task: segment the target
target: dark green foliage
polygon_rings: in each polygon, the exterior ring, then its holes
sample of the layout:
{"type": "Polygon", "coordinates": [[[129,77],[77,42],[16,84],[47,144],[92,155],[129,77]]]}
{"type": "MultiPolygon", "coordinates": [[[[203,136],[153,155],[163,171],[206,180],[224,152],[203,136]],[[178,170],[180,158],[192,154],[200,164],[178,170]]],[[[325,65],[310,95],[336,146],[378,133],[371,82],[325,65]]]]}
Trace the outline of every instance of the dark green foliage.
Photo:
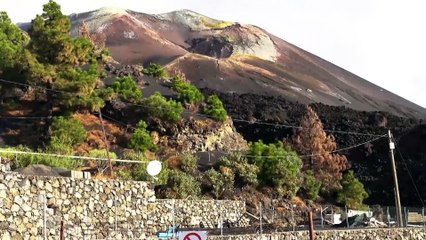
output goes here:
{"type": "Polygon", "coordinates": [[[173,87],[178,93],[178,99],[184,103],[194,104],[197,103],[204,101],[204,95],[200,92],[198,88],[193,85],[189,82],[185,81],[181,76],[178,75],[173,78],[173,87]]]}
{"type": "Polygon", "coordinates": [[[248,159],[239,153],[232,153],[228,155],[220,158],[219,163],[220,165],[231,169],[235,173],[236,177],[236,183],[242,184],[242,186],[247,185],[256,186],[258,185],[258,181],[257,177],[259,172],[259,167],[255,164],[249,163],[248,159]]]}
{"type": "MultiPolygon", "coordinates": [[[[15,82],[22,82],[25,78],[20,74],[22,69],[21,63],[24,56],[24,49],[27,43],[27,39],[22,31],[14,24],[13,24],[8,16],[5,12],[0,12],[0,78],[15,82]]],[[[15,85],[2,82],[0,84],[0,99],[2,102],[4,94],[11,88],[17,87],[15,85]]]]}
{"type": "Polygon", "coordinates": [[[304,172],[304,179],[302,187],[305,193],[308,198],[315,201],[319,196],[319,193],[321,189],[321,182],[316,179],[312,171],[310,170],[306,170],[308,171],[304,172]]]}
{"type": "Polygon", "coordinates": [[[98,65],[94,62],[87,71],[80,68],[68,67],[62,70],[59,74],[59,78],[57,78],[54,86],[66,92],[57,94],[58,103],[64,106],[74,108],[78,107],[82,107],[93,111],[101,108],[104,106],[104,102],[95,89],[99,74],[98,69],[98,65]]]}
{"type": "Polygon", "coordinates": [[[84,109],[97,110],[104,106],[103,99],[99,97],[99,92],[96,90],[99,77],[98,65],[96,61],[96,57],[95,48],[90,40],[82,37],[74,38],[70,36],[71,26],[70,19],[66,16],[62,14],[60,7],[57,3],[51,0],[43,6],[43,13],[35,18],[32,22],[29,32],[30,40],[24,51],[21,63],[22,71],[26,77],[26,81],[28,84],[53,90],[45,92],[47,102],[52,106],[58,105],[67,109],[84,109]]]}
{"type": "Polygon", "coordinates": [[[344,174],[341,183],[342,189],[338,191],[337,202],[345,205],[353,209],[358,209],[362,208],[364,199],[368,198],[368,193],[365,191],[364,186],[355,176],[353,171],[351,170],[344,174]]]}
{"type": "Polygon", "coordinates": [[[6,12],[0,12],[0,73],[0,77],[4,70],[10,68],[14,68],[18,62],[20,57],[23,55],[24,48],[27,42],[24,33],[16,25],[12,23],[6,12]]]}
{"type": "Polygon", "coordinates": [[[225,193],[229,193],[233,192],[235,175],[231,169],[225,167],[221,167],[220,171],[214,170],[216,169],[211,169],[206,172],[204,176],[213,190],[213,192],[216,198],[222,197],[221,196],[225,193]]]}
{"type": "Polygon", "coordinates": [[[82,143],[86,138],[86,131],[82,123],[77,119],[70,117],[55,117],[52,124],[51,129],[52,133],[51,134],[51,143],[58,144],[63,144],[67,146],[73,146],[77,144],[82,143]]]}
{"type": "Polygon", "coordinates": [[[118,95],[118,97],[124,100],[134,102],[140,102],[140,101],[142,97],[142,93],[140,89],[134,80],[131,76],[125,76],[127,77],[117,78],[116,79],[112,86],[114,93],[118,95]]]}
{"type": "Polygon", "coordinates": [[[273,144],[265,144],[261,141],[250,144],[249,155],[253,156],[252,162],[253,160],[259,168],[259,179],[262,185],[275,186],[280,196],[293,196],[298,190],[301,184],[300,171],[303,163],[296,153],[289,146],[284,146],[282,142],[280,142],[273,144]]]}
{"type": "Polygon", "coordinates": [[[204,110],[204,114],[205,114],[213,118],[221,121],[225,121],[227,117],[227,113],[221,101],[218,96],[214,95],[212,95],[208,98],[206,107],[204,110]]]}
{"type": "Polygon", "coordinates": [[[150,117],[155,117],[164,120],[168,121],[177,122],[181,120],[181,115],[183,111],[183,107],[180,103],[173,100],[168,100],[157,91],[155,94],[144,100],[144,105],[146,106],[145,111],[150,117]]]}
{"type": "Polygon", "coordinates": [[[56,2],[51,0],[43,6],[43,15],[37,15],[35,19],[32,20],[32,24],[29,33],[31,38],[30,45],[31,50],[36,53],[38,61],[42,63],[47,63],[51,64],[60,63],[65,60],[64,57],[64,51],[71,43],[69,35],[71,28],[71,24],[69,18],[62,14],[60,7],[56,2]]]}
{"type": "Polygon", "coordinates": [[[192,176],[187,173],[174,169],[170,170],[166,186],[165,194],[165,197],[170,198],[178,198],[182,199],[186,198],[190,196],[193,198],[199,198],[201,194],[201,187],[199,182],[192,176]]]}
{"type": "Polygon", "coordinates": [[[151,137],[150,134],[147,129],[147,125],[142,119],[138,124],[137,128],[133,134],[130,140],[129,146],[134,149],[138,151],[143,152],[147,150],[153,151],[156,150],[156,146],[153,142],[151,137]]]}
{"type": "Polygon", "coordinates": [[[29,34],[31,38],[29,46],[31,52],[35,53],[39,62],[45,64],[79,64],[88,62],[94,50],[94,47],[90,40],[81,37],[77,38],[71,38],[70,34],[71,28],[71,24],[70,20],[67,16],[62,14],[60,5],[51,0],[43,6],[43,13],[32,20],[32,22],[29,34]]]}
{"type": "Polygon", "coordinates": [[[148,67],[149,68],[145,68],[142,70],[143,74],[151,76],[158,78],[166,79],[169,77],[167,73],[161,65],[154,63],[150,63],[148,67]]]}
{"type": "Polygon", "coordinates": [[[199,160],[197,156],[190,153],[184,153],[180,155],[181,163],[181,169],[185,172],[191,175],[194,175],[197,170],[198,166],[198,160],[199,160]]]}

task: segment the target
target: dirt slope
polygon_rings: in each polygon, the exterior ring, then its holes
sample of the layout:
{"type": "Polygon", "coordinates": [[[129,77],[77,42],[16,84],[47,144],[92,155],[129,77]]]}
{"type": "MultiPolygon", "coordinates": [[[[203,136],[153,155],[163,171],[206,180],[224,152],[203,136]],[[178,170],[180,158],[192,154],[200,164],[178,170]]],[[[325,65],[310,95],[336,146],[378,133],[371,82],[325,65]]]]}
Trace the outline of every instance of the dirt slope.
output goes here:
{"type": "Polygon", "coordinates": [[[205,87],[226,93],[250,93],[264,95],[282,96],[293,102],[310,103],[319,102],[333,106],[345,106],[356,110],[369,111],[386,111],[396,115],[417,118],[426,118],[426,109],[421,107],[379,87],[329,62],[299,48],[255,26],[216,20],[188,10],[183,10],[162,14],[152,15],[119,9],[102,8],[96,11],[72,15],[73,34],[77,34],[78,25],[84,21],[90,26],[92,32],[105,35],[107,46],[116,60],[122,63],[134,63],[145,64],[152,61],[167,65],[169,70],[180,70],[199,87],[205,87]]]}

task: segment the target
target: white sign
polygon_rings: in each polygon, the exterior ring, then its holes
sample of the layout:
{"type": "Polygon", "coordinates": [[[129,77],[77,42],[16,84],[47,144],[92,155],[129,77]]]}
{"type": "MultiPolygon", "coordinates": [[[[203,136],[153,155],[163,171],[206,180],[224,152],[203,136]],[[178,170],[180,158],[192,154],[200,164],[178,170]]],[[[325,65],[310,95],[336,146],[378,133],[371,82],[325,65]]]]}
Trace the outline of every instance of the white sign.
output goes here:
{"type": "Polygon", "coordinates": [[[179,240],[207,240],[207,232],[205,231],[179,231],[179,240]]]}

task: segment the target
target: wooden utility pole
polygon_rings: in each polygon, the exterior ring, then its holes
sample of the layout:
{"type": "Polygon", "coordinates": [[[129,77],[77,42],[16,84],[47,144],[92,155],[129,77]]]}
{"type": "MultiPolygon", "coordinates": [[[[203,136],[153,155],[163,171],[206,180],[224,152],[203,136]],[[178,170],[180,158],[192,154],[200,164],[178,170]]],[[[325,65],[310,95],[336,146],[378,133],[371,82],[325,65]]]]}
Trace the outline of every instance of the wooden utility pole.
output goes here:
{"type": "Polygon", "coordinates": [[[309,210],[308,214],[309,228],[309,238],[310,240],[314,240],[314,234],[313,219],[313,215],[312,210],[309,210]]]}
{"type": "Polygon", "coordinates": [[[61,220],[60,225],[60,240],[65,240],[64,233],[64,222],[65,221],[61,220]]]}
{"type": "Polygon", "coordinates": [[[109,145],[107,139],[105,130],[103,122],[102,114],[100,108],[99,110],[99,116],[103,133],[105,145],[106,147],[106,153],[109,164],[110,174],[111,179],[113,176],[114,178],[114,174],[111,159],[109,153],[109,145]]]}
{"type": "Polygon", "coordinates": [[[392,140],[392,135],[390,130],[388,130],[389,144],[391,160],[393,177],[394,181],[395,197],[395,201],[397,217],[397,222],[399,227],[402,227],[403,225],[402,212],[401,208],[401,204],[399,190],[397,174],[396,167],[393,150],[395,149],[395,145],[393,141],[392,140]]]}

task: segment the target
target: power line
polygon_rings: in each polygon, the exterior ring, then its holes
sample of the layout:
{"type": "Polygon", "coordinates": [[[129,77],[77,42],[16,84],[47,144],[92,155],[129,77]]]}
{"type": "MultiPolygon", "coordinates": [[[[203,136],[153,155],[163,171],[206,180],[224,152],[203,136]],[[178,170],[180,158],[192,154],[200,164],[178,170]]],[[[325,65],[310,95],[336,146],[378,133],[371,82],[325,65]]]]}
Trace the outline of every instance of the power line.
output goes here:
{"type": "MultiPolygon", "coordinates": [[[[34,152],[22,151],[8,150],[0,149],[0,153],[11,154],[20,154],[44,156],[53,157],[64,158],[77,159],[90,160],[105,161],[109,161],[108,159],[104,158],[84,156],[68,155],[58,154],[46,153],[34,152]]],[[[320,156],[326,154],[336,153],[337,152],[346,150],[360,146],[367,143],[375,141],[381,138],[387,136],[385,135],[384,135],[379,138],[376,138],[363,143],[340,149],[326,153],[322,154],[310,155],[302,155],[297,157],[302,158],[317,156],[320,156]]],[[[111,159],[112,162],[135,163],[139,164],[142,163],[148,163],[149,161],[144,160],[140,160],[118,159],[111,159]]],[[[265,156],[246,155],[242,155],[242,156],[249,157],[258,157],[262,158],[269,157],[278,157],[273,155],[265,156]]],[[[230,154],[228,153],[223,151],[219,151],[228,155],[230,154]]]]}
{"type": "MultiPolygon", "coordinates": [[[[306,128],[298,126],[290,125],[286,124],[272,123],[265,122],[255,121],[254,122],[242,119],[233,119],[233,121],[238,122],[246,122],[251,124],[255,124],[272,126],[289,128],[298,129],[312,129],[310,128],[306,128]]],[[[323,129],[324,132],[334,133],[343,134],[370,136],[383,136],[381,135],[373,134],[356,132],[350,131],[335,130],[323,129]]]]}
{"type": "Polygon", "coordinates": [[[18,85],[27,87],[31,87],[42,90],[50,91],[60,93],[70,94],[70,92],[63,91],[59,90],[45,88],[45,87],[29,85],[29,84],[14,82],[15,81],[10,81],[2,79],[0,79],[0,82],[2,82],[18,85]]]}
{"type": "MultiPolygon", "coordinates": [[[[70,155],[56,154],[48,153],[32,152],[22,151],[6,150],[0,149],[0,153],[13,154],[24,154],[33,155],[44,156],[53,157],[64,158],[77,159],[90,160],[105,161],[109,161],[108,159],[104,158],[95,157],[83,156],[70,155]]],[[[137,164],[143,163],[147,163],[150,161],[143,160],[139,160],[119,159],[111,159],[112,162],[134,163],[139,163],[137,164]]]]}
{"type": "Polygon", "coordinates": [[[106,115],[103,113],[102,115],[104,118],[117,123],[121,125],[127,127],[125,128],[129,128],[133,130],[135,130],[137,129],[133,127],[129,124],[122,121],[118,120],[106,115]]]}
{"type": "Polygon", "coordinates": [[[49,119],[52,117],[38,116],[0,116],[0,119],[49,119]]]}
{"type": "MultiPolygon", "coordinates": [[[[311,129],[309,128],[305,128],[298,126],[276,123],[272,123],[257,121],[251,121],[242,119],[234,118],[230,118],[235,122],[246,122],[246,123],[262,125],[269,126],[281,127],[297,129],[311,129]]],[[[382,135],[365,133],[349,131],[323,129],[325,132],[332,133],[352,135],[374,136],[378,137],[382,135]]],[[[43,88],[45,87],[32,86],[28,84],[14,82],[6,80],[0,79],[0,81],[23,86],[33,87],[41,89],[48,91],[52,91],[62,93],[70,94],[70,92],[62,91],[51,89],[43,88]]],[[[126,102],[125,103],[144,108],[161,110],[165,110],[171,112],[171,108],[167,108],[148,106],[136,103],[126,102]]],[[[198,116],[209,118],[210,118],[210,116],[203,114],[197,113],[187,110],[184,109],[183,112],[198,116]]]]}
{"type": "MultiPolygon", "coordinates": [[[[404,164],[410,179],[415,189],[417,195],[419,199],[420,200],[423,207],[425,206],[419,190],[418,189],[413,177],[412,176],[411,172],[408,167],[408,165],[405,160],[405,159],[402,154],[399,148],[398,144],[395,144],[395,148],[396,148],[404,164]]],[[[395,143],[397,143],[396,139],[393,139],[395,143]]]]}
{"type": "MultiPolygon", "coordinates": [[[[387,137],[387,135],[385,134],[376,138],[354,145],[343,148],[337,149],[336,150],[320,154],[299,155],[296,157],[303,158],[309,158],[318,156],[322,156],[327,154],[331,154],[335,153],[349,150],[366,144],[372,142],[376,141],[384,137],[387,137]]],[[[260,156],[252,155],[241,155],[243,156],[251,158],[263,158],[280,157],[276,155],[264,155],[260,156]]],[[[230,154],[228,153],[223,151],[219,151],[225,154],[230,154]]]]}

